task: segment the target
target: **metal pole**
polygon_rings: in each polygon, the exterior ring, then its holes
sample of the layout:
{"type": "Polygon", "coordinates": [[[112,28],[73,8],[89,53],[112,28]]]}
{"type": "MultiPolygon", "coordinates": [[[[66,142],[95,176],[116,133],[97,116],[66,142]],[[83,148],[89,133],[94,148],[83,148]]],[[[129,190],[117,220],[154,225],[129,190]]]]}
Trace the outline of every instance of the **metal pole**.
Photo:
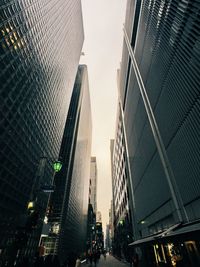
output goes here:
{"type": "Polygon", "coordinates": [[[164,144],[160,134],[159,130],[149,99],[139,70],[133,51],[132,47],[127,34],[125,28],[123,30],[124,32],[124,36],[126,44],[132,63],[132,65],[134,69],[136,77],[139,87],[142,98],[146,111],[150,124],[156,145],[159,154],[164,170],[173,202],[177,213],[178,219],[179,222],[183,222],[184,220],[189,221],[180,193],[178,189],[174,175],[170,164],[164,144]]]}

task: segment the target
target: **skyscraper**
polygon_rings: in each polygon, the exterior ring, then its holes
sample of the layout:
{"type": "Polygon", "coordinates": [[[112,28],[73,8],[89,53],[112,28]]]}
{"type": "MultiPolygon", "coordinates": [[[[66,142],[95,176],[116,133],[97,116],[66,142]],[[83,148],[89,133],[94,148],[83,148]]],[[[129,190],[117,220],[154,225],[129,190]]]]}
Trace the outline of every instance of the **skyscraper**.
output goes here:
{"type": "Polygon", "coordinates": [[[110,251],[111,247],[111,242],[110,229],[110,225],[108,224],[106,224],[106,228],[105,243],[105,249],[106,251],[110,251]]]}
{"type": "Polygon", "coordinates": [[[125,142],[123,120],[121,111],[120,106],[118,106],[117,121],[116,133],[115,140],[111,148],[111,158],[112,174],[113,196],[114,222],[114,232],[113,249],[113,253],[119,257],[127,259],[129,258],[128,251],[128,244],[131,243],[133,236],[133,227],[132,223],[133,209],[133,205],[131,195],[130,177],[129,170],[129,164],[125,142]]]}
{"type": "MultiPolygon", "coordinates": [[[[16,0],[14,1],[1,1],[0,6],[1,21],[0,26],[0,56],[1,64],[0,81],[1,85],[0,98],[0,180],[1,185],[0,192],[0,247],[3,252],[13,244],[18,226],[24,226],[23,219],[26,214],[27,206],[33,185],[37,179],[36,174],[41,157],[46,156],[46,163],[43,167],[43,174],[39,183],[49,183],[52,178],[53,172],[51,164],[58,156],[66,118],[83,42],[83,30],[81,4],[81,0],[50,0],[22,1],[16,0]]],[[[35,248],[38,244],[39,231],[31,245],[35,248]]],[[[26,254],[33,254],[34,250],[27,246],[26,254]]],[[[44,195],[43,204],[47,203],[47,196],[44,195]]]]}
{"type": "Polygon", "coordinates": [[[101,222],[102,224],[102,216],[100,211],[98,211],[96,217],[96,222],[101,222]]]}
{"type": "Polygon", "coordinates": [[[87,252],[92,250],[94,242],[95,242],[96,238],[95,227],[96,229],[96,223],[97,203],[97,166],[96,157],[91,157],[90,168],[90,176],[89,187],[89,191],[88,212],[87,231],[87,252]]]}
{"type": "MultiPolygon", "coordinates": [[[[194,222],[200,219],[200,185],[198,177],[200,172],[200,168],[198,163],[200,147],[199,136],[199,117],[200,111],[199,106],[199,67],[200,39],[199,16],[200,6],[199,1],[152,1],[148,0],[142,1],[136,1],[128,0],[125,25],[123,50],[120,74],[120,89],[119,96],[127,144],[127,149],[130,166],[132,193],[135,206],[134,214],[136,234],[133,246],[143,247],[150,246],[145,251],[149,256],[148,263],[154,254],[153,260],[158,264],[162,261],[175,264],[175,259],[184,259],[188,266],[196,266],[192,258],[200,256],[197,248],[199,241],[199,226],[194,222]],[[159,238],[161,243],[156,244],[159,238]]],[[[145,254],[140,253],[140,258],[144,259],[145,254]]]]}
{"type": "Polygon", "coordinates": [[[96,157],[91,157],[90,174],[90,180],[89,197],[89,201],[91,204],[93,208],[93,211],[96,215],[97,209],[97,166],[96,157]]]}
{"type": "Polygon", "coordinates": [[[89,191],[90,160],[91,156],[91,113],[90,98],[88,80],[87,67],[84,65],[80,65],[78,69],[66,123],[59,156],[62,158],[63,166],[61,171],[55,175],[55,191],[52,193],[49,204],[49,221],[51,224],[51,229],[49,234],[49,238],[53,244],[51,253],[57,253],[62,261],[66,260],[67,255],[72,251],[80,252],[84,251],[86,242],[87,222],[88,197],[89,191]]]}

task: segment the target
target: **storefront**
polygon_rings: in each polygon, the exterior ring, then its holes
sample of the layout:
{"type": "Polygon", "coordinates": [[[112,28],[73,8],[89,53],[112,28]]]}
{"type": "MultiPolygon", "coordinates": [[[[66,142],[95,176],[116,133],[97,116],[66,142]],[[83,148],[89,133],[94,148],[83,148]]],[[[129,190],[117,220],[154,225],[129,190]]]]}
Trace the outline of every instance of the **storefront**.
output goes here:
{"type": "Polygon", "coordinates": [[[165,231],[156,235],[151,236],[136,241],[130,244],[135,250],[141,251],[140,259],[143,267],[155,267],[159,266],[180,267],[200,267],[200,222],[197,223],[193,223],[182,225],[176,225],[165,231]]]}

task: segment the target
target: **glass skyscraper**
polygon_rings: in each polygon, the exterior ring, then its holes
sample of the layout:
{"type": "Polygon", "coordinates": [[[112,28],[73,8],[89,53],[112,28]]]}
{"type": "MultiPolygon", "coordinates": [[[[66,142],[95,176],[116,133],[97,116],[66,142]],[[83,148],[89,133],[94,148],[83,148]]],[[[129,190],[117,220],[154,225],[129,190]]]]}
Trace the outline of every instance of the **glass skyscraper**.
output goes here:
{"type": "MultiPolygon", "coordinates": [[[[0,60],[1,64],[0,77],[1,88],[0,93],[0,197],[0,248],[3,252],[13,244],[17,227],[23,227],[28,203],[33,185],[37,179],[37,170],[41,157],[47,157],[40,183],[50,183],[53,173],[51,164],[58,156],[75,77],[77,70],[84,37],[83,30],[81,0],[42,0],[12,1],[2,0],[0,4],[0,60]]],[[[38,234],[25,251],[27,255],[33,253],[31,247],[38,246],[38,234]]],[[[48,199],[44,194],[43,210],[48,199]]]]}
{"type": "MultiPolygon", "coordinates": [[[[128,0],[125,24],[123,50],[120,74],[120,84],[119,97],[123,118],[126,143],[129,161],[134,209],[136,240],[132,245],[136,247],[152,244],[152,250],[145,250],[155,255],[155,262],[173,262],[172,254],[180,258],[188,254],[186,261],[188,266],[198,266],[199,262],[195,264],[188,258],[196,258],[191,253],[199,255],[199,227],[196,223],[200,218],[200,182],[199,178],[200,170],[199,160],[200,156],[200,144],[199,140],[200,126],[199,120],[200,110],[199,97],[200,75],[199,71],[200,61],[200,33],[199,22],[200,2],[176,0],[172,1],[152,0],[136,1],[128,0]],[[162,245],[158,245],[156,239],[162,231],[162,245]],[[180,241],[178,245],[174,245],[177,239],[180,241]]],[[[142,254],[140,250],[140,258],[142,254]]]]}
{"type": "Polygon", "coordinates": [[[67,119],[59,156],[62,158],[63,165],[62,169],[59,173],[55,175],[55,192],[51,194],[49,210],[49,221],[51,225],[51,229],[49,235],[49,241],[51,244],[53,250],[49,252],[58,254],[63,263],[73,250],[80,253],[84,251],[86,245],[87,223],[88,200],[89,190],[90,169],[91,153],[91,136],[92,132],[91,111],[90,99],[87,68],[85,65],[80,65],[78,69],[67,119]]]}

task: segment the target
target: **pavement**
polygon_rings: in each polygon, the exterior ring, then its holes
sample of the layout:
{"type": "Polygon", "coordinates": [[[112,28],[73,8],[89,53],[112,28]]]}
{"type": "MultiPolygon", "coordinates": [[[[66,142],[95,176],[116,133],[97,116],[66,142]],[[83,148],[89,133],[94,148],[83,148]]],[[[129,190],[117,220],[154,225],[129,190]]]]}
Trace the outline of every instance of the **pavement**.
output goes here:
{"type": "MultiPolygon", "coordinates": [[[[105,260],[103,256],[102,255],[99,261],[96,265],[96,267],[125,267],[130,266],[126,263],[124,263],[118,260],[112,256],[111,255],[107,255],[105,260]]],[[[95,266],[94,262],[92,265],[88,264],[84,264],[84,266],[91,267],[95,267],[95,266]]]]}

